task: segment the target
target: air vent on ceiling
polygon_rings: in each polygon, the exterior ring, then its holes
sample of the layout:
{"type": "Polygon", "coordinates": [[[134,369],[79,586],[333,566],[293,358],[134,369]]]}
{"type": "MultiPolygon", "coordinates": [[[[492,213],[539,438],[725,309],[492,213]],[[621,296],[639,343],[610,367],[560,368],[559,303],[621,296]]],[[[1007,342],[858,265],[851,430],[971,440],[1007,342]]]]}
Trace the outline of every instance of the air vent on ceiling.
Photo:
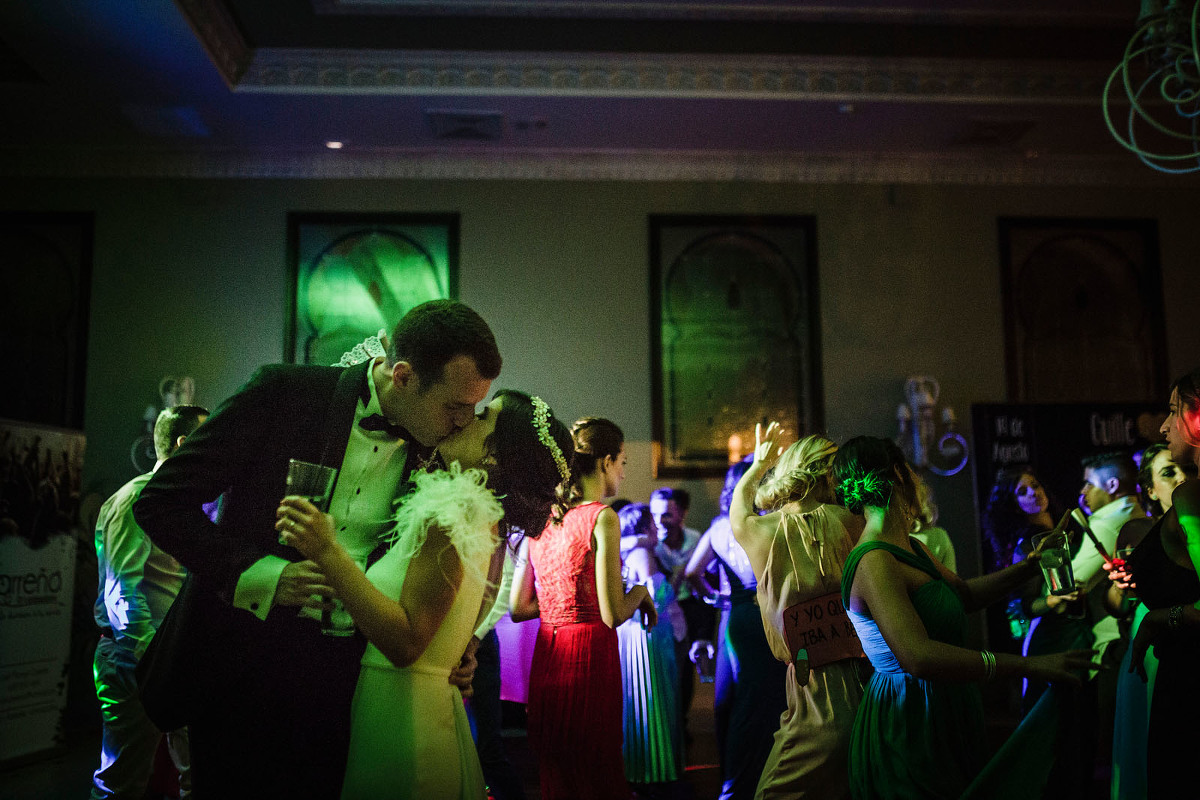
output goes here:
{"type": "Polygon", "coordinates": [[[953,137],[950,143],[952,147],[969,148],[1013,148],[1036,125],[1036,121],[1024,119],[986,119],[976,118],[968,121],[967,125],[953,137]]]}
{"type": "Polygon", "coordinates": [[[502,112],[490,111],[427,109],[425,115],[435,138],[440,139],[484,141],[496,141],[502,137],[504,116],[502,112]]]}

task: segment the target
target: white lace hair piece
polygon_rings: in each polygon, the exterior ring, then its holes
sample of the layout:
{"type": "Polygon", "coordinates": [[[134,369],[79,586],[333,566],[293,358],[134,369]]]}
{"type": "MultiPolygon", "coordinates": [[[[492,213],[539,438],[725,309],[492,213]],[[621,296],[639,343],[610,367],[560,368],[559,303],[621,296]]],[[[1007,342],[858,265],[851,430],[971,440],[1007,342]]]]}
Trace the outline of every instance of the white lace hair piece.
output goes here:
{"type": "Polygon", "coordinates": [[[539,440],[550,451],[558,470],[562,481],[567,481],[570,477],[570,471],[562,451],[550,432],[550,411],[548,405],[540,397],[534,396],[530,398],[533,406],[533,417],[535,429],[539,440]]]}
{"type": "Polygon", "coordinates": [[[382,339],[386,334],[385,329],[380,329],[376,335],[368,337],[362,342],[356,345],[349,351],[344,353],[334,366],[347,367],[351,366],[386,355],[386,352],[382,344],[382,339]]]}

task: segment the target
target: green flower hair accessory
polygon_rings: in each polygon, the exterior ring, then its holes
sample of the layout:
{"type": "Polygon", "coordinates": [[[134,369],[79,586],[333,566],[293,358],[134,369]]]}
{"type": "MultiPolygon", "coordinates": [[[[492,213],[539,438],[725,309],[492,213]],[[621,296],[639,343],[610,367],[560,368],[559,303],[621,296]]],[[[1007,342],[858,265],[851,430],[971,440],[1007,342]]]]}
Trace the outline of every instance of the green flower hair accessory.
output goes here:
{"type": "Polygon", "coordinates": [[[876,472],[864,470],[857,465],[851,465],[850,474],[843,478],[840,484],[840,492],[847,507],[872,504],[872,499],[878,497],[884,486],[884,482],[876,472]]]}
{"type": "Polygon", "coordinates": [[[570,471],[562,451],[550,432],[550,411],[548,405],[540,397],[534,396],[530,398],[533,406],[533,420],[539,441],[548,448],[555,462],[562,481],[567,481],[570,476],[570,471]]]}

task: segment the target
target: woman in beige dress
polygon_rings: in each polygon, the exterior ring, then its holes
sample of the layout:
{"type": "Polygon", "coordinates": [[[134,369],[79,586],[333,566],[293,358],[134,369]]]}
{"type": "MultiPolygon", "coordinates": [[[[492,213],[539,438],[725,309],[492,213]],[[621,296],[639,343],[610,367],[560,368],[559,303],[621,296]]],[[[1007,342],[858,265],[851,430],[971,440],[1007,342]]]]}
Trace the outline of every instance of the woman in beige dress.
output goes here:
{"type": "Polygon", "coordinates": [[[863,519],[834,504],[830,469],[837,446],[821,436],[808,436],[790,447],[764,482],[763,477],[779,452],[780,426],[772,422],[764,432],[757,425],[754,461],[735,489],[729,516],[734,536],[745,550],[758,581],[757,596],[768,641],[775,657],[788,664],[786,683],[787,705],[757,789],[757,798],[795,798],[840,800],[849,797],[847,766],[848,745],[866,674],[861,645],[841,603],[840,590],[843,563],[863,529],[863,519]],[[755,505],[771,512],[759,516],[755,505]]]}

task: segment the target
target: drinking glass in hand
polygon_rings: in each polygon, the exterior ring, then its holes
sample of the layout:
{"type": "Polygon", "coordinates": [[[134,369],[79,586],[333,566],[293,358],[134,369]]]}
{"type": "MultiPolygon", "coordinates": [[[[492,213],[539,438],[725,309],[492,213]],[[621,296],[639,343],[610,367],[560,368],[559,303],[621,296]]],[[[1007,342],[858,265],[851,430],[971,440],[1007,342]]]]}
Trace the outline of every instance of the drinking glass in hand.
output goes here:
{"type": "MultiPolygon", "coordinates": [[[[337,472],[335,468],[303,461],[290,459],[286,482],[288,495],[295,495],[307,499],[323,513],[327,513],[337,472]]],[[[321,600],[327,604],[333,602],[333,608],[323,608],[321,612],[321,629],[323,634],[333,636],[352,636],[354,632],[354,624],[339,599],[322,596],[321,600]]]]}
{"type": "Polygon", "coordinates": [[[1069,542],[1065,532],[1050,532],[1036,535],[1032,541],[1035,550],[1040,550],[1041,554],[1040,564],[1050,595],[1070,595],[1075,589],[1069,542]]]}
{"type": "Polygon", "coordinates": [[[286,480],[287,494],[303,497],[311,502],[323,513],[328,511],[331,492],[338,471],[334,468],[290,458],[286,480]]]}

